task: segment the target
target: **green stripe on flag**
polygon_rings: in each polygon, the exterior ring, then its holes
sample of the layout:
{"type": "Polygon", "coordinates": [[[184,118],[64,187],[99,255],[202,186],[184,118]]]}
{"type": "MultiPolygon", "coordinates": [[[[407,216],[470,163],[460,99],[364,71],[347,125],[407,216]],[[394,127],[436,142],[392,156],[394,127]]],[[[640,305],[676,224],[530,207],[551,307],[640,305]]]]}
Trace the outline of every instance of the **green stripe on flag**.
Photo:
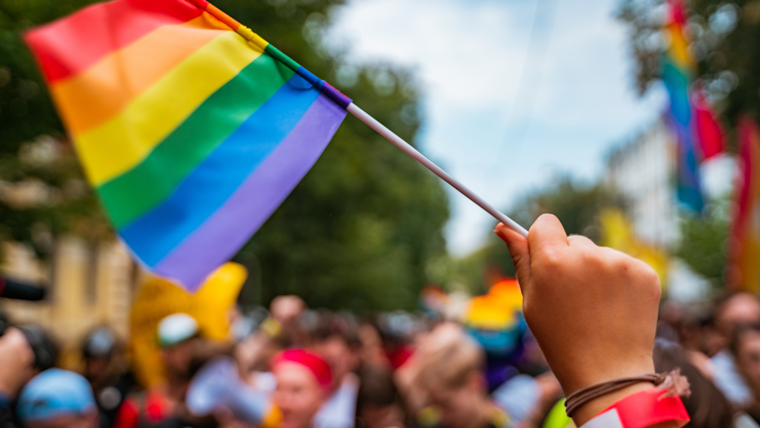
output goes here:
{"type": "Polygon", "coordinates": [[[144,161],[129,171],[98,187],[97,191],[116,227],[120,228],[149,211],[170,195],[179,183],[218,146],[280,89],[294,73],[276,66],[276,61],[269,55],[261,55],[231,80],[202,103],[189,117],[158,145],[144,161]]]}

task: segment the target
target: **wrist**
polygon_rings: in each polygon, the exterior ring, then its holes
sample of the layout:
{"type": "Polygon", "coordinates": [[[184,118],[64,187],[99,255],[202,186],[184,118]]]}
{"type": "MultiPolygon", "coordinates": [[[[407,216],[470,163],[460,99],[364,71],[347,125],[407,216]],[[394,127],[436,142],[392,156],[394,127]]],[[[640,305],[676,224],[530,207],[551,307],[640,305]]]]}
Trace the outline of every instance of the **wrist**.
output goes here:
{"type": "Polygon", "coordinates": [[[620,358],[608,357],[608,360],[617,361],[613,364],[600,364],[600,361],[595,362],[579,363],[574,366],[571,373],[563,373],[564,376],[557,375],[564,392],[567,397],[577,391],[591,386],[618,379],[656,373],[652,356],[650,350],[650,355],[643,355],[636,359],[628,358],[620,358]]]}
{"type": "Polygon", "coordinates": [[[598,415],[618,401],[628,396],[654,387],[654,383],[645,382],[641,382],[601,396],[589,401],[580,407],[573,413],[572,418],[576,426],[580,427],[584,424],[598,415]]]}
{"type": "Polygon", "coordinates": [[[668,375],[659,387],[646,389],[626,396],[617,401],[592,419],[584,423],[580,428],[677,428],[689,424],[690,418],[679,395],[679,391],[687,396],[689,393],[688,389],[684,390],[678,383],[684,379],[678,379],[679,373],[675,371],[668,375]]]}

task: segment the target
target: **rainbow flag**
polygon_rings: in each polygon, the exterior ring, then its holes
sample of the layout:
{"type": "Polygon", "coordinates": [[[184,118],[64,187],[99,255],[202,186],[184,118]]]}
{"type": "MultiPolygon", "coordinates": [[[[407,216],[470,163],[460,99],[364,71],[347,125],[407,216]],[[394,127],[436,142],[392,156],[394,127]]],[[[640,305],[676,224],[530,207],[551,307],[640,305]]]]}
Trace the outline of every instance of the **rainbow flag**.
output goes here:
{"type": "Polygon", "coordinates": [[[680,202],[695,211],[701,212],[704,206],[699,169],[699,163],[722,152],[723,144],[722,130],[711,109],[701,93],[697,91],[692,96],[690,86],[696,73],[696,66],[688,50],[688,41],[685,35],[685,21],[686,17],[682,0],[669,0],[670,19],[665,30],[670,36],[670,45],[662,57],[662,79],[669,94],[670,103],[669,122],[674,132],[677,143],[677,195],[680,202]]]}
{"type": "Polygon", "coordinates": [[[90,6],[67,17],[27,33],[26,40],[38,62],[88,178],[120,236],[138,260],[153,272],[176,280],[190,290],[196,290],[210,273],[229,259],[268,218],[315,163],[344,119],[350,100],[234,20],[214,18],[211,5],[203,0],[117,0],[90,6]]]}
{"type": "Polygon", "coordinates": [[[740,168],[739,179],[734,199],[736,207],[734,213],[731,235],[729,239],[729,265],[727,282],[734,291],[745,291],[757,293],[760,289],[760,130],[753,119],[746,117],[739,122],[739,148],[740,168]]]}

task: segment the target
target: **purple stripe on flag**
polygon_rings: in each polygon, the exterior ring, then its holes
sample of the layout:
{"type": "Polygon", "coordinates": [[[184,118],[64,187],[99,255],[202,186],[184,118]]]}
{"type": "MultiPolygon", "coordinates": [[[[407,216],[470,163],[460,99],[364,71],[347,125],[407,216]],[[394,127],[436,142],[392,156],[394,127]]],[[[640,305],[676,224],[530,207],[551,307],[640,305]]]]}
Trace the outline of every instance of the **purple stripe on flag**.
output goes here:
{"type": "Polygon", "coordinates": [[[179,281],[191,292],[196,291],[203,282],[207,274],[230,259],[237,251],[263,224],[279,206],[315,163],[346,116],[346,111],[324,95],[320,95],[287,137],[282,142],[242,184],[222,206],[157,265],[154,271],[159,274],[179,281]]]}

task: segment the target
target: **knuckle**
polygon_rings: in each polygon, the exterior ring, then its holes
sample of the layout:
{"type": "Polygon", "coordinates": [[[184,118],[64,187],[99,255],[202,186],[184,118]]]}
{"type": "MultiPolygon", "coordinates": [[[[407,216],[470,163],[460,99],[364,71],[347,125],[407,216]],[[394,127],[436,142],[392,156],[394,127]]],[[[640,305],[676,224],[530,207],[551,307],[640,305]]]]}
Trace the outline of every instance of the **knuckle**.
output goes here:
{"type": "Polygon", "coordinates": [[[592,265],[599,265],[603,260],[603,256],[597,251],[593,251],[585,249],[579,252],[579,254],[582,263],[587,266],[592,265]]]}
{"type": "Polygon", "coordinates": [[[553,273],[561,269],[562,263],[562,257],[559,251],[555,249],[551,248],[546,248],[543,252],[541,259],[541,269],[553,273]]]}

